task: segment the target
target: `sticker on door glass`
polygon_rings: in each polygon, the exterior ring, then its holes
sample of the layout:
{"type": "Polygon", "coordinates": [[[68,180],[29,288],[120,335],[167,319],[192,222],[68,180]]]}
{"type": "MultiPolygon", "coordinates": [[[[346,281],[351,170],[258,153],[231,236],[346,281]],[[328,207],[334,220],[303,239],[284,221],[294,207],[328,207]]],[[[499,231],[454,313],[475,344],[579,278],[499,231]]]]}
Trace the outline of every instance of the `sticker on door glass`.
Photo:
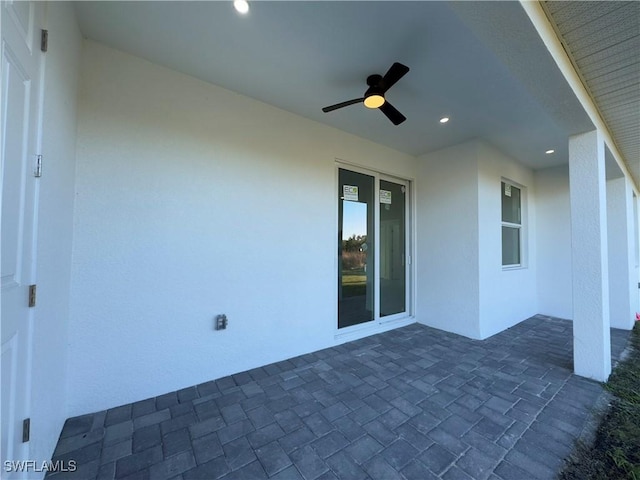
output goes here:
{"type": "Polygon", "coordinates": [[[510,197],[511,197],[511,185],[507,184],[505,184],[505,188],[504,192],[505,196],[510,197]]]}
{"type": "Polygon", "coordinates": [[[392,202],[392,192],[390,191],[384,190],[380,190],[380,203],[385,204],[391,204],[392,202]]]}
{"type": "Polygon", "coordinates": [[[343,185],[343,199],[349,201],[358,201],[358,186],[343,185]]]}

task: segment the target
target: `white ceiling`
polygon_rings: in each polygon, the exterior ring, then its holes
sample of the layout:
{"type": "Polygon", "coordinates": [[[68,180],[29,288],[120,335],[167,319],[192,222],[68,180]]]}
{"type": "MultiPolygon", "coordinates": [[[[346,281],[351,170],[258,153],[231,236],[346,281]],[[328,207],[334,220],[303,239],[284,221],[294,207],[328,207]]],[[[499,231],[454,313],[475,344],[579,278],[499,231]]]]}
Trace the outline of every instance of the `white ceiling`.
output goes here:
{"type": "Polygon", "coordinates": [[[253,2],[248,16],[237,15],[230,2],[106,2],[76,2],[79,25],[86,37],[300,115],[416,156],[474,138],[482,138],[535,169],[567,162],[567,136],[593,128],[518,2],[292,2],[253,2]],[[382,113],[356,105],[325,114],[322,107],[364,95],[366,76],[375,73],[383,74],[395,60],[409,66],[412,70],[388,91],[387,99],[409,119],[399,126],[392,125],[382,113]],[[445,114],[452,120],[443,126],[438,121],[445,114]],[[555,155],[544,155],[550,147],[556,150],[555,155]]]}

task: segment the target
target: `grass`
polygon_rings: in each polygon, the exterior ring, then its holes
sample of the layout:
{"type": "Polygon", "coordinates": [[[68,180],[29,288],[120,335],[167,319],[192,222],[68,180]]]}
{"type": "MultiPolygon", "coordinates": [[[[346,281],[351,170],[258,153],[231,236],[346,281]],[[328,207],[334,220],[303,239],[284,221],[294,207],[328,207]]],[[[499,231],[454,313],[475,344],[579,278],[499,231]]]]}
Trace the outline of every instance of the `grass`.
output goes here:
{"type": "Polygon", "coordinates": [[[347,274],[343,273],[342,280],[342,284],[345,285],[349,284],[350,285],[362,285],[366,284],[366,274],[347,274]]]}
{"type": "Polygon", "coordinates": [[[342,288],[343,297],[361,296],[366,294],[366,274],[361,270],[343,270],[341,289],[342,288]]]}
{"type": "Polygon", "coordinates": [[[636,322],[631,337],[632,350],[630,356],[616,367],[604,387],[615,396],[610,408],[603,418],[597,430],[594,444],[590,446],[580,445],[559,478],[563,480],[579,479],[584,480],[640,480],[640,322],[636,322]]]}
{"type": "Polygon", "coordinates": [[[347,273],[343,269],[342,278],[342,297],[356,297],[362,295],[366,295],[367,291],[367,276],[362,274],[353,274],[353,272],[347,273]]]}

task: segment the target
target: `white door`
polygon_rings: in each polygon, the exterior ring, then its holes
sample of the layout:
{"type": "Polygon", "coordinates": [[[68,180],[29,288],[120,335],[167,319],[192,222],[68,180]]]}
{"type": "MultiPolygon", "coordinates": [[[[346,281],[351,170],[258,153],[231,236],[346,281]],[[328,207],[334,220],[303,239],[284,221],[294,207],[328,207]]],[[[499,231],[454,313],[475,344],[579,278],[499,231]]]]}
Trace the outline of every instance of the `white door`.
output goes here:
{"type": "MultiPolygon", "coordinates": [[[[32,311],[29,307],[29,286],[35,280],[35,261],[37,180],[34,176],[35,159],[38,152],[41,109],[41,63],[39,18],[41,7],[35,3],[23,1],[7,1],[0,7],[2,39],[1,62],[2,87],[1,108],[1,177],[2,181],[0,250],[1,257],[1,450],[3,471],[7,460],[28,460],[28,444],[22,441],[22,420],[28,417],[31,374],[30,370],[32,326],[32,311]]],[[[11,476],[2,471],[2,478],[11,476]]]]}

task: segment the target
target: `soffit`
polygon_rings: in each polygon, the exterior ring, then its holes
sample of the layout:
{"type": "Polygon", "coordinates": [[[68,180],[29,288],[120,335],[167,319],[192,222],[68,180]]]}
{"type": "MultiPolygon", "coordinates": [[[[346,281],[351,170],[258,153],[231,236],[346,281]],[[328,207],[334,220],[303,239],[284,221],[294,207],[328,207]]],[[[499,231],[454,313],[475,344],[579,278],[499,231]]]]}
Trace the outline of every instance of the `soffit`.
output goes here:
{"type": "Polygon", "coordinates": [[[635,180],[636,184],[640,186],[640,1],[625,2],[611,1],[587,2],[544,1],[543,6],[561,41],[608,128],[616,145],[635,180]]]}

